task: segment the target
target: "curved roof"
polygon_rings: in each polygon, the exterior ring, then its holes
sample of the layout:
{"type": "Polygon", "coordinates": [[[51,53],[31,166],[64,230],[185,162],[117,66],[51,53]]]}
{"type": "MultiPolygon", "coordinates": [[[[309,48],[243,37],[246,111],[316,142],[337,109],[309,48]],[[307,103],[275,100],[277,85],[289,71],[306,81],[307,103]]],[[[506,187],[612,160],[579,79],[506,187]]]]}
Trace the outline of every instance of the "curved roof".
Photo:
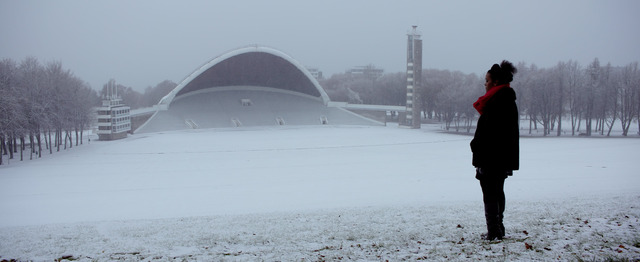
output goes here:
{"type": "Polygon", "coordinates": [[[294,59],[280,51],[270,48],[259,46],[252,46],[234,50],[213,59],[195,71],[187,77],[173,90],[159,101],[159,105],[169,106],[176,97],[189,93],[210,88],[222,87],[245,86],[267,87],[285,90],[318,98],[327,106],[329,97],[312,75],[294,59]]]}

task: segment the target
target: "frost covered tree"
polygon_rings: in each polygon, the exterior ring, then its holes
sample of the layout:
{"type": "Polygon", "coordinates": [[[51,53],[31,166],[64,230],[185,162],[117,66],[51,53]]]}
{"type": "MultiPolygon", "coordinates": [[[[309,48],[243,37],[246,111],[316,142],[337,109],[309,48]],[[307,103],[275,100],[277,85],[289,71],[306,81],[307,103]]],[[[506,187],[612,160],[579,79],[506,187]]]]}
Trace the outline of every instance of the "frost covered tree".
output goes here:
{"type": "Polygon", "coordinates": [[[528,65],[524,63],[517,64],[518,72],[514,77],[514,81],[512,83],[512,87],[516,89],[517,95],[517,101],[520,113],[524,115],[529,121],[529,129],[528,133],[531,134],[534,129],[537,130],[538,118],[540,111],[540,105],[538,100],[536,100],[536,93],[535,86],[538,79],[539,69],[535,64],[528,65]]]}
{"type": "Polygon", "coordinates": [[[446,88],[448,79],[447,78],[449,73],[442,70],[430,69],[423,69],[422,76],[422,80],[421,95],[422,103],[424,114],[427,118],[431,119],[435,117],[440,121],[442,121],[442,108],[443,101],[439,101],[438,98],[441,94],[446,88]]]}
{"type": "Polygon", "coordinates": [[[96,105],[97,97],[96,93],[68,70],[64,70],[60,62],[52,62],[43,66],[36,58],[29,57],[17,64],[9,59],[5,59],[0,62],[0,133],[0,164],[5,154],[10,159],[14,158],[14,154],[20,152],[20,161],[24,157],[23,152],[29,144],[29,158],[41,157],[43,149],[42,140],[51,153],[54,146],[59,150],[62,143],[72,145],[73,130],[76,135],[76,146],[81,138],[83,130],[88,127],[92,112],[92,107],[96,105]],[[51,136],[51,132],[55,132],[55,140],[51,136]]]}
{"type": "Polygon", "coordinates": [[[592,133],[592,122],[595,117],[596,119],[596,99],[598,95],[597,93],[600,89],[601,77],[601,67],[598,59],[597,58],[587,67],[586,74],[586,80],[584,92],[585,100],[582,101],[585,103],[584,114],[586,132],[585,134],[589,137],[592,133]]]}
{"type": "Polygon", "coordinates": [[[100,92],[100,96],[104,98],[108,93],[108,86],[115,85],[117,90],[117,95],[122,99],[123,103],[130,107],[134,109],[144,106],[143,95],[129,87],[116,83],[114,79],[110,79],[108,83],[104,84],[100,92]]]}
{"type": "Polygon", "coordinates": [[[375,83],[375,89],[372,95],[376,97],[379,104],[386,105],[404,105],[406,102],[406,73],[388,73],[382,75],[375,83]]]}
{"type": "Polygon", "coordinates": [[[614,73],[611,64],[609,63],[602,68],[598,96],[597,97],[598,119],[597,130],[600,130],[600,134],[604,135],[605,127],[608,131],[607,136],[609,136],[612,128],[618,116],[618,86],[613,77],[614,73]]]}
{"type": "MultiPolygon", "coordinates": [[[[636,109],[633,105],[622,101],[623,97],[634,97],[634,99],[627,99],[627,102],[636,100],[630,88],[622,89],[621,71],[609,64],[602,66],[597,58],[583,70],[575,61],[561,62],[549,69],[538,68],[533,65],[528,67],[524,63],[519,64],[520,71],[514,82],[514,86],[523,89],[519,94],[521,108],[530,119],[530,129],[537,129],[537,124],[541,124],[543,128],[543,134],[548,135],[555,129],[558,136],[562,134],[563,120],[569,118],[571,122],[572,135],[578,133],[589,136],[595,131],[603,135],[606,130],[609,136],[616,121],[621,118],[623,103],[627,108],[636,109]],[[585,130],[582,134],[580,129],[583,122],[585,123],[585,130]]],[[[633,119],[637,117],[635,113],[631,114],[627,113],[625,123],[629,123],[629,117],[633,119]]],[[[627,73],[632,80],[631,73],[627,73]]]]}
{"type": "Polygon", "coordinates": [[[166,80],[159,83],[154,87],[148,86],[142,96],[142,106],[149,107],[155,105],[165,96],[177,86],[177,84],[169,80],[166,80]]]}
{"type": "Polygon", "coordinates": [[[638,71],[638,63],[636,62],[623,67],[620,73],[618,79],[619,88],[618,93],[618,100],[620,104],[619,108],[620,112],[619,115],[623,136],[627,136],[630,127],[633,120],[638,118],[640,103],[640,71],[638,71]]]}
{"type": "Polygon", "coordinates": [[[457,132],[463,127],[469,132],[474,119],[476,115],[475,109],[471,106],[476,99],[483,94],[483,88],[480,79],[474,74],[465,74],[459,71],[427,69],[422,71],[422,81],[421,96],[424,115],[429,118],[435,117],[440,121],[444,121],[447,131],[453,126],[457,132]]]}
{"type": "Polygon", "coordinates": [[[389,73],[376,77],[364,74],[351,74],[346,73],[342,74],[337,74],[333,75],[329,78],[321,80],[320,83],[330,97],[332,101],[338,101],[356,104],[369,104],[392,105],[404,105],[406,92],[406,75],[403,73],[389,73]]]}
{"type": "Polygon", "coordinates": [[[571,125],[572,137],[579,130],[578,128],[580,124],[581,118],[583,111],[583,99],[584,74],[580,67],[576,61],[569,61],[564,64],[563,69],[565,75],[564,80],[566,84],[567,104],[571,125]]]}
{"type": "Polygon", "coordinates": [[[557,70],[549,69],[541,69],[536,71],[532,81],[530,82],[530,86],[525,86],[525,88],[529,88],[532,92],[528,92],[528,93],[532,108],[530,108],[532,113],[534,113],[533,118],[542,125],[544,136],[549,135],[554,128],[555,124],[560,119],[563,99],[563,90],[560,76],[557,70]]]}
{"type": "Polygon", "coordinates": [[[0,121],[0,164],[3,164],[3,155],[8,155],[10,159],[13,158],[14,149],[13,144],[15,134],[20,130],[21,124],[24,120],[23,112],[19,108],[20,106],[17,94],[16,85],[17,66],[14,61],[7,59],[0,60],[0,95],[0,121]]]}

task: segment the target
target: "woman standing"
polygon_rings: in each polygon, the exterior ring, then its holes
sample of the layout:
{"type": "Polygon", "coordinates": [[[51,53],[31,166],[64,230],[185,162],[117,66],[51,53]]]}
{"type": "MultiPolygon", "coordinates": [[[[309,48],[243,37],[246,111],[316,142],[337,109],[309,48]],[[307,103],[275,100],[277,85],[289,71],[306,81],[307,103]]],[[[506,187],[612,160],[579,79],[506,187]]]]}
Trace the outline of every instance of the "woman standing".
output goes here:
{"type": "Polygon", "coordinates": [[[486,222],[488,233],[482,237],[488,240],[502,239],[505,235],[505,229],[503,223],[503,215],[505,207],[504,182],[507,177],[512,175],[512,170],[519,170],[519,115],[516,103],[516,95],[510,84],[517,70],[512,63],[505,60],[500,65],[494,64],[485,76],[485,81],[486,94],[478,99],[473,105],[480,114],[477,124],[477,128],[473,139],[470,144],[473,155],[472,165],[476,167],[476,177],[480,182],[482,188],[486,222]]]}

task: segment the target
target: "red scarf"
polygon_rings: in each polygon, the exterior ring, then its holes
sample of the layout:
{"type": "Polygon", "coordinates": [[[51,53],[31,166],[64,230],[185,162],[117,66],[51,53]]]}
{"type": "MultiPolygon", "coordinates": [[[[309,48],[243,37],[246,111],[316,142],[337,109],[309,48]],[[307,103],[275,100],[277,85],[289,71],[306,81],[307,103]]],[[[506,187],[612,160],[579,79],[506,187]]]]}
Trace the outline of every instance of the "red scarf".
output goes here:
{"type": "Polygon", "coordinates": [[[510,84],[503,84],[505,85],[501,85],[495,86],[488,90],[484,96],[479,97],[477,101],[473,104],[474,108],[482,115],[487,103],[492,97],[496,93],[500,90],[504,88],[510,88],[510,84]]]}

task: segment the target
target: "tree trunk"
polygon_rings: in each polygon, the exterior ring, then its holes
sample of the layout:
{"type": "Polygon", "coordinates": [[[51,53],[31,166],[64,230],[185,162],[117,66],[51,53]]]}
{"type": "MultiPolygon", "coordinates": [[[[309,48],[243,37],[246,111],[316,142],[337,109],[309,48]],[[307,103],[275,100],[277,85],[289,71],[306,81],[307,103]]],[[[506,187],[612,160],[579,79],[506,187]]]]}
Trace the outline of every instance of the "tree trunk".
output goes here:
{"type": "Polygon", "coordinates": [[[52,131],[48,130],[49,142],[49,148],[50,154],[52,154],[52,150],[53,146],[51,138],[51,132],[52,131]]]}
{"type": "Polygon", "coordinates": [[[20,139],[21,143],[20,150],[20,161],[23,161],[24,157],[23,158],[23,153],[24,149],[25,149],[23,145],[25,144],[24,141],[24,136],[21,136],[20,139]]]}
{"type": "Polygon", "coordinates": [[[47,130],[46,132],[45,130],[43,135],[44,139],[45,149],[49,149],[49,147],[47,137],[47,130]]]}
{"type": "Polygon", "coordinates": [[[41,138],[40,132],[39,129],[37,134],[36,132],[36,137],[38,148],[38,158],[41,158],[42,157],[42,153],[41,138]]]}
{"type": "MultiPolygon", "coordinates": [[[[33,133],[31,132],[29,133],[30,149],[30,160],[34,159],[33,158],[33,154],[35,150],[34,148],[33,137],[33,133]]],[[[21,139],[23,139],[22,137],[21,139]]]]}
{"type": "Polygon", "coordinates": [[[626,124],[623,124],[622,133],[623,131],[622,135],[624,136],[627,136],[630,124],[629,122],[628,124],[624,125],[626,124]]]}
{"type": "Polygon", "coordinates": [[[73,134],[71,130],[69,130],[68,133],[69,144],[69,148],[72,148],[73,146],[73,134]]]}
{"type": "Polygon", "coordinates": [[[17,142],[17,138],[14,134],[14,140],[13,145],[14,143],[13,147],[14,149],[14,153],[17,153],[18,148],[16,147],[18,146],[17,142]]]}
{"type": "MultiPolygon", "coordinates": [[[[613,125],[613,121],[612,123],[612,124],[609,128],[607,133],[607,137],[608,135],[609,137],[612,130],[613,125]]],[[[612,120],[614,121],[616,120],[612,120]]]]}
{"type": "Polygon", "coordinates": [[[56,132],[56,137],[55,141],[58,153],[60,151],[60,147],[62,143],[61,144],[62,140],[61,141],[62,137],[62,134],[61,129],[57,129],[56,132]]]}
{"type": "Polygon", "coordinates": [[[581,126],[582,122],[582,118],[578,116],[578,120],[576,132],[578,132],[579,134],[581,126]]]}
{"type": "Polygon", "coordinates": [[[586,131],[585,131],[587,136],[591,136],[591,131],[592,119],[585,119],[585,127],[586,131]]]}
{"type": "Polygon", "coordinates": [[[16,136],[15,135],[11,135],[13,136],[9,138],[9,147],[8,145],[9,153],[9,159],[13,159],[14,150],[15,144],[14,145],[15,141],[15,140],[11,138],[16,136]]]}
{"type": "Polygon", "coordinates": [[[615,108],[610,125],[608,125],[609,129],[608,130],[607,136],[610,136],[610,134],[615,123],[615,121],[617,117],[617,108],[615,108]]]}
{"type": "Polygon", "coordinates": [[[572,132],[572,136],[574,136],[576,131],[576,120],[573,113],[571,113],[571,124],[572,132]]]}
{"type": "Polygon", "coordinates": [[[3,163],[3,154],[4,140],[4,136],[1,136],[0,134],[0,165],[4,164],[3,163]]]}

